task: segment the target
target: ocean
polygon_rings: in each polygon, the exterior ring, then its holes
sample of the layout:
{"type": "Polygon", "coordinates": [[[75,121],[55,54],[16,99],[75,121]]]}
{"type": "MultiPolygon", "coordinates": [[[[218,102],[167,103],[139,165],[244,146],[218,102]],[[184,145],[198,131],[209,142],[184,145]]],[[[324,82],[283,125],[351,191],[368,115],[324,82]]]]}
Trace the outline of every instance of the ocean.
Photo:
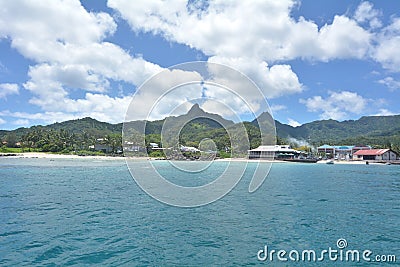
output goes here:
{"type": "MultiPolygon", "coordinates": [[[[62,159],[20,159],[2,158],[0,162],[0,266],[83,266],[87,265],[116,266],[247,266],[328,265],[387,266],[400,265],[400,166],[374,165],[274,163],[267,178],[259,189],[252,193],[247,189],[256,163],[249,164],[243,177],[232,191],[222,198],[210,204],[194,208],[183,208],[166,205],[147,195],[132,178],[124,160],[62,159]]],[[[159,161],[154,163],[162,167],[164,173],[190,186],[210,182],[210,177],[200,175],[188,181],[183,174],[159,161]]],[[[211,171],[215,172],[226,167],[227,162],[213,162],[211,171]]]]}

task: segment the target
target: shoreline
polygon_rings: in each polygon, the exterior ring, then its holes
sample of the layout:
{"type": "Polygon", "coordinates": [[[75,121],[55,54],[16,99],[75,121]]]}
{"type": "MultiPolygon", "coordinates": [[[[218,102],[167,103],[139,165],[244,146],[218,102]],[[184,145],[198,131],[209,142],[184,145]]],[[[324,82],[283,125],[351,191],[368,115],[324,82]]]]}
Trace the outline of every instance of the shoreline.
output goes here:
{"type": "Polygon", "coordinates": [[[53,159],[97,159],[116,160],[120,160],[125,159],[125,157],[115,156],[83,156],[68,154],[56,154],[41,152],[28,152],[24,153],[0,153],[0,159],[3,158],[32,158],[53,159]]]}
{"type": "MultiPolygon", "coordinates": [[[[94,156],[83,156],[67,154],[56,154],[41,152],[27,152],[25,153],[0,153],[0,158],[30,158],[53,159],[79,159],[112,160],[124,160],[129,159],[158,161],[158,158],[144,157],[133,158],[129,157],[129,158],[121,156],[102,156],[98,155],[94,156]]],[[[278,160],[251,159],[243,158],[225,158],[223,159],[216,159],[213,161],[228,162],[246,162],[269,163],[293,163],[295,164],[299,162],[293,162],[278,160]]],[[[347,161],[335,160],[333,164],[342,164],[363,165],[367,165],[365,161],[361,161],[351,160],[347,161]]],[[[384,165],[384,162],[380,162],[368,161],[371,165],[384,165]]],[[[326,164],[328,160],[321,160],[315,163],[318,164],[326,164]]],[[[306,164],[312,164],[311,162],[306,164]]]]}

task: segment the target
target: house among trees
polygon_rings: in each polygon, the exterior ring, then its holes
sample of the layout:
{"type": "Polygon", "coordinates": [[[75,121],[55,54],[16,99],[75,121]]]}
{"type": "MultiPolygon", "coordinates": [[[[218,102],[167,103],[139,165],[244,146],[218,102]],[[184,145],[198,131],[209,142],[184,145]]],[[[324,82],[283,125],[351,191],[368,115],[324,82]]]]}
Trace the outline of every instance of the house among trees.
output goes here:
{"type": "Polygon", "coordinates": [[[112,147],[105,142],[108,141],[104,138],[100,138],[95,140],[97,141],[93,147],[95,151],[100,151],[104,153],[108,153],[112,152],[112,147]]]}
{"type": "Polygon", "coordinates": [[[354,153],[353,158],[353,160],[371,160],[384,161],[388,161],[397,160],[399,155],[395,152],[389,149],[373,149],[369,150],[360,150],[354,153]]]}
{"type": "Polygon", "coordinates": [[[154,149],[159,149],[159,145],[156,143],[150,142],[149,144],[151,149],[156,150],[154,149]]]}
{"type": "Polygon", "coordinates": [[[184,152],[191,152],[193,153],[200,152],[200,150],[194,147],[190,146],[185,146],[181,145],[180,148],[181,151],[184,152]]]}
{"type": "Polygon", "coordinates": [[[107,137],[95,139],[97,140],[96,141],[94,145],[94,150],[96,151],[100,151],[104,153],[115,153],[119,154],[122,153],[121,136],[117,134],[112,134],[110,135],[105,136],[107,137]]]}

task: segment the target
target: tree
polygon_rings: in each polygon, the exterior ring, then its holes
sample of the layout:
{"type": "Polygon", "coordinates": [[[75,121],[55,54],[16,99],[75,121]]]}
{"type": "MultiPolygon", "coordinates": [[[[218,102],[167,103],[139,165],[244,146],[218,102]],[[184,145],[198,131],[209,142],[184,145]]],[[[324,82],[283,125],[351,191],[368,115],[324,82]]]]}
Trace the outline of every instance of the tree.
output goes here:
{"type": "Polygon", "coordinates": [[[121,148],[122,146],[122,135],[120,134],[110,134],[105,137],[106,143],[108,145],[111,147],[112,153],[116,153],[118,148],[121,148]]]}
{"type": "Polygon", "coordinates": [[[7,135],[5,139],[5,141],[7,142],[6,146],[10,148],[15,147],[17,140],[16,134],[13,132],[12,132],[8,134],[7,135]]]}

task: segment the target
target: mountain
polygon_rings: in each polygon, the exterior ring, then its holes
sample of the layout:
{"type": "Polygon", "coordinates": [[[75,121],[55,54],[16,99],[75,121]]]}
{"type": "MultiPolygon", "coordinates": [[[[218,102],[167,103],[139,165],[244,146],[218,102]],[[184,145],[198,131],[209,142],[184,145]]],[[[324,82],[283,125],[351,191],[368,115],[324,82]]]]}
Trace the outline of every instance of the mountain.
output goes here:
{"type": "MultiPolygon", "coordinates": [[[[340,122],[335,120],[322,120],[310,122],[297,127],[293,127],[273,120],[269,113],[264,112],[255,120],[238,124],[226,119],[219,115],[206,112],[200,108],[196,103],[186,114],[178,116],[171,116],[162,120],[152,121],[139,120],[126,123],[124,126],[140,133],[145,128],[146,135],[153,136],[151,140],[159,142],[159,136],[164,126],[164,134],[171,136],[179,137],[181,143],[198,144],[203,138],[215,138],[220,147],[230,144],[225,127],[238,134],[241,125],[245,125],[252,147],[257,146],[260,142],[260,128],[270,129],[274,121],[277,135],[280,139],[292,139],[303,140],[317,146],[324,143],[339,144],[368,144],[378,146],[387,146],[391,144],[400,144],[400,115],[388,116],[368,116],[355,120],[349,120],[340,122]]],[[[35,131],[66,131],[72,134],[83,134],[96,138],[104,137],[105,135],[122,133],[123,123],[113,124],[102,122],[88,117],[80,119],[51,124],[46,126],[33,126],[29,128],[21,128],[10,131],[0,130],[0,140],[4,140],[12,134],[18,142],[25,134],[35,131]]]]}
{"type": "Polygon", "coordinates": [[[174,129],[178,127],[181,128],[183,127],[182,131],[196,131],[200,130],[206,131],[212,129],[221,128],[221,125],[229,126],[234,124],[234,122],[229,120],[224,119],[223,117],[217,114],[208,113],[201,109],[198,104],[194,104],[189,111],[185,114],[177,116],[170,116],[162,120],[150,121],[141,120],[135,121],[126,122],[124,126],[125,129],[133,129],[138,132],[143,132],[144,130],[146,134],[160,134],[164,126],[165,127],[174,129]]]}
{"type": "Polygon", "coordinates": [[[314,143],[319,143],[323,142],[334,143],[343,140],[348,140],[360,138],[365,138],[369,139],[380,138],[386,139],[391,138],[397,138],[400,134],[400,115],[396,115],[392,116],[365,116],[357,120],[349,120],[340,122],[335,120],[323,120],[307,123],[297,127],[288,126],[277,121],[275,122],[278,136],[284,138],[292,137],[293,138],[305,140],[310,140],[314,143]]]}

